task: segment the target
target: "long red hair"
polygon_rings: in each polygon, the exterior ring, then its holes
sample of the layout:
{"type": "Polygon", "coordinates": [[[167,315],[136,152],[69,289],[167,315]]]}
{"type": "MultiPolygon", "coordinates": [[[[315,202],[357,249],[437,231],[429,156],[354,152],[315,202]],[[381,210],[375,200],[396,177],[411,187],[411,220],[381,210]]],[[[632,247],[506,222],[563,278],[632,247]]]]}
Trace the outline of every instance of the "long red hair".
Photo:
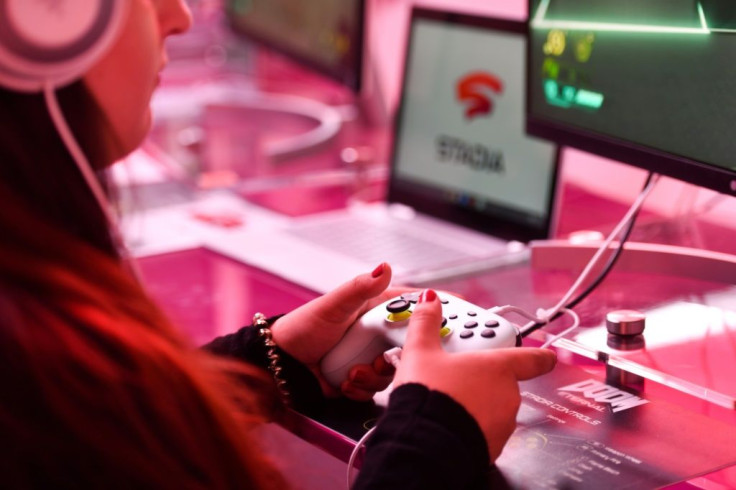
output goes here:
{"type": "Polygon", "coordinates": [[[249,434],[249,429],[263,421],[276,403],[271,381],[260,371],[232,361],[217,359],[191,345],[184,339],[115,258],[38,218],[15,192],[0,183],[0,328],[0,478],[7,487],[90,488],[281,488],[285,483],[262,458],[256,442],[249,434]]]}

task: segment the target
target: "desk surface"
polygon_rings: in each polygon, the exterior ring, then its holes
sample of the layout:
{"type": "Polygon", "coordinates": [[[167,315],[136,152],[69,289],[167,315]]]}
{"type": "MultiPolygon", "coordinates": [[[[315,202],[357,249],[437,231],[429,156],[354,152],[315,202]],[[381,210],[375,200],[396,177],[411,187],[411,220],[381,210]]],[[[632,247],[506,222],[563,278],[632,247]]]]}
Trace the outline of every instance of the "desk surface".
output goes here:
{"type": "MultiPolygon", "coordinates": [[[[731,285],[668,275],[615,270],[595,292],[576,309],[582,318],[581,341],[598,347],[606,333],[601,330],[606,312],[624,308],[662,313],[666,307],[675,307],[672,328],[675,335],[663,339],[645,332],[646,349],[635,349],[623,355],[628,359],[688,381],[694,385],[736,397],[736,383],[731,375],[736,354],[736,295],[731,285]],[[677,316],[680,311],[701,313],[704,307],[711,315],[706,322],[685,323],[677,316]]],[[[169,314],[199,344],[249,323],[254,312],[283,313],[315,297],[315,293],[264,271],[197,246],[179,247],[179,251],[148,256],[140,260],[148,287],[169,314]]],[[[356,121],[336,140],[312,154],[302,156],[287,165],[265,165],[258,161],[253,174],[237,175],[239,196],[287,217],[342,207],[357,191],[350,178],[367,169],[347,166],[339,153],[347,146],[375,145],[381,149],[369,170],[376,170],[361,196],[370,200],[381,198],[381,166],[387,150],[386,132],[363,127],[356,121]],[[330,185],[318,185],[298,178],[307,174],[329,178],[342,175],[330,185]]],[[[555,304],[574,280],[575,271],[536,269],[526,264],[432,284],[433,288],[457,292],[476,304],[487,307],[510,304],[532,311],[555,304]]],[[[276,428],[264,428],[264,438],[279,452],[284,471],[304,488],[343,487],[346,451],[352,442],[327,428],[305,422],[300,432],[320,449],[276,428]]],[[[600,379],[628,383],[641,397],[673,405],[695,415],[736,429],[736,411],[650,379],[619,373],[615,380],[605,363],[559,348],[559,359],[564,365],[579,368],[600,379]]],[[[644,211],[631,240],[691,246],[734,254],[733,232],[692,218],[668,220],[644,211]]],[[[574,185],[564,185],[558,236],[581,230],[607,231],[625,212],[625,205],[592,195],[574,185]]],[[[226,149],[237,133],[228,128],[232,109],[222,108],[211,114],[208,129],[215,128],[219,143],[203,151],[212,162],[229,161],[244,142],[226,149]]],[[[736,466],[693,479],[674,487],[736,488],[736,466]]],[[[186,129],[186,120],[182,126],[167,124],[154,129],[153,140],[161,143],[186,129]]],[[[689,437],[707,439],[708,433],[699,434],[699,426],[686,426],[689,437]]],[[[202,189],[177,192],[177,199],[189,199],[202,189]]],[[[562,320],[548,329],[551,334],[565,328],[562,320]]],[[[283,131],[304,129],[301,122],[296,121],[283,131]]],[[[536,334],[529,342],[540,342],[544,334],[536,334]]],[[[673,448],[686,454],[689,447],[673,448]]],[[[177,158],[186,158],[187,154],[178,153],[177,158]]]]}
{"type": "MultiPolygon", "coordinates": [[[[151,292],[176,321],[198,342],[205,342],[214,336],[229,332],[248,321],[256,309],[275,313],[287,311],[314,297],[314,293],[268,273],[201,248],[147,257],[140,262],[151,292]]],[[[664,302],[704,298],[710,293],[728,290],[729,286],[702,281],[614,272],[610,277],[579,309],[585,325],[599,325],[605,312],[623,307],[644,308],[664,302]]],[[[527,265],[520,266],[436,284],[436,288],[456,291],[478,305],[512,304],[527,308],[551,304],[569,283],[571,275],[567,272],[534,270],[527,265]]],[[[736,343],[730,342],[735,325],[731,322],[726,336],[676,343],[662,350],[652,349],[651,354],[657,361],[676,364],[688,361],[693,374],[713,382],[726,383],[726,389],[731,389],[733,383],[729,374],[736,348],[736,343]]],[[[289,445],[289,435],[274,428],[266,429],[263,437],[281,446],[286,445],[295,457],[310,460],[329,469],[324,476],[341,481],[349,448],[340,434],[327,429],[321,430],[312,425],[301,434],[326,451],[305,445],[295,438],[289,445]]],[[[638,382],[639,396],[682,408],[688,413],[736,428],[736,412],[648,380],[638,382]]],[[[602,379],[606,379],[606,365],[561,349],[558,356],[563,364],[580,368],[602,379]]],[[[692,481],[736,486],[736,471],[730,469],[709,474],[707,480],[692,481]]],[[[294,478],[306,469],[294,467],[292,459],[282,462],[294,478]]],[[[690,435],[697,435],[699,429],[682,422],[690,435]]],[[[312,470],[311,477],[317,489],[319,480],[312,470]]],[[[736,463],[736,448],[732,457],[736,463]]]]}

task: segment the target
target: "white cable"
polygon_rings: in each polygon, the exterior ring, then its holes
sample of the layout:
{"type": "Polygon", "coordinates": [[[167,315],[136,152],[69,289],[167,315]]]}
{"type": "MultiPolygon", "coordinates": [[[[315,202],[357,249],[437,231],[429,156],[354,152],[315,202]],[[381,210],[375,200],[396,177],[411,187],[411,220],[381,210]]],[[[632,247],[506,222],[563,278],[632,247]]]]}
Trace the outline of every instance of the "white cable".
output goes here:
{"type": "Polygon", "coordinates": [[[64,116],[57,99],[54,84],[47,82],[42,86],[47,109],[57,131],[64,144],[72,157],[105,217],[108,224],[109,232],[121,258],[135,279],[142,284],[142,277],[136,262],[130,254],[120,233],[117,217],[112,212],[109,202],[89,162],[74,136],[64,116]]]}
{"type": "Polygon", "coordinates": [[[537,323],[545,323],[563,309],[573,295],[588,277],[603,255],[609,248],[614,239],[621,234],[624,227],[631,221],[642,206],[646,198],[654,187],[659,178],[659,174],[653,174],[652,178],[648,184],[639,194],[637,198],[624,216],[601,245],[580,274],[575,282],[555,306],[547,310],[546,320],[539,322],[531,322],[520,329],[522,334],[537,323]]]}
{"type": "Polygon", "coordinates": [[[507,313],[516,313],[523,317],[536,323],[546,323],[547,320],[541,315],[534,315],[519,307],[508,305],[495,307],[488,310],[490,312],[502,316],[507,313]]]}
{"type": "Polygon", "coordinates": [[[352,485],[354,464],[357,457],[360,451],[369,437],[372,435],[376,428],[376,425],[366,432],[356,444],[356,445],[352,452],[348,462],[347,475],[347,489],[349,490],[352,485]]]}
{"type": "MultiPolygon", "coordinates": [[[[348,462],[347,475],[347,488],[350,489],[352,485],[354,465],[356,459],[360,451],[365,444],[365,443],[375,430],[377,427],[373,427],[367,431],[356,444],[352,452],[348,462]]],[[[397,346],[385,351],[383,354],[384,359],[397,369],[401,358],[402,348],[397,346]]]]}
{"type": "Polygon", "coordinates": [[[113,224],[117,224],[117,220],[110,210],[108,201],[103,190],[86,157],[71,131],[58,103],[54,87],[50,82],[44,85],[44,92],[47,108],[58,133],[75,162],[87,184],[94,196],[109,223],[113,224]]]}
{"type": "Polygon", "coordinates": [[[542,344],[539,348],[547,348],[559,339],[563,337],[574,330],[578,328],[580,324],[580,319],[579,315],[570,309],[564,308],[560,310],[560,312],[568,314],[573,317],[573,324],[569,327],[563,331],[555,335],[542,344]]]}
{"type": "Polygon", "coordinates": [[[610,245],[617,236],[619,236],[624,227],[630,222],[633,217],[641,208],[646,198],[654,187],[660,175],[654,174],[650,182],[641,192],[624,217],[620,221],[587,264],[585,268],[576,281],[558,303],[551,310],[551,316],[560,311],[568,302],[570,298],[574,293],[587,278],[605,251],[607,251],[610,245]]]}

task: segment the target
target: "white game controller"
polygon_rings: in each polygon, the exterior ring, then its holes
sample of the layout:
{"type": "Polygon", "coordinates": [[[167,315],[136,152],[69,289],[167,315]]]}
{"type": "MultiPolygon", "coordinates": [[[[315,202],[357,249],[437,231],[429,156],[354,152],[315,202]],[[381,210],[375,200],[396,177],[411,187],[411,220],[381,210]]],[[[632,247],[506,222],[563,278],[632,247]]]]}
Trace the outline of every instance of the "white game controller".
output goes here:
{"type": "MultiPolygon", "coordinates": [[[[321,361],[321,371],[328,382],[337,389],[346,378],[351,367],[357,364],[371,364],[375,358],[392,347],[404,345],[408,321],[419,298],[419,293],[408,293],[387,301],[366,313],[349,329],[340,341],[321,361]]],[[[439,298],[442,303],[442,325],[438,325],[438,333],[442,338],[443,348],[449,352],[457,352],[496,348],[521,346],[521,337],[518,330],[511,322],[482,308],[454,296],[439,293],[439,298]]]]}

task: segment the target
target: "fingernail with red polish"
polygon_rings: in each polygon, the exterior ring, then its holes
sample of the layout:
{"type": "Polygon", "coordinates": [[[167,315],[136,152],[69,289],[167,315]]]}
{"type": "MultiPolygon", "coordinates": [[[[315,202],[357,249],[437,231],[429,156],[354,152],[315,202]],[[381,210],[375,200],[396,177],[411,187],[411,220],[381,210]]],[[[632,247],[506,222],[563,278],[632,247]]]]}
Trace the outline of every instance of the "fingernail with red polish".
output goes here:
{"type": "Polygon", "coordinates": [[[420,297],[420,302],[431,302],[435,300],[436,300],[437,296],[435,291],[431,289],[428,289],[424,290],[420,297]]]}
{"type": "Polygon", "coordinates": [[[382,275],[385,269],[385,265],[386,264],[382,263],[374,269],[371,274],[372,279],[373,278],[377,278],[382,275]]]}

